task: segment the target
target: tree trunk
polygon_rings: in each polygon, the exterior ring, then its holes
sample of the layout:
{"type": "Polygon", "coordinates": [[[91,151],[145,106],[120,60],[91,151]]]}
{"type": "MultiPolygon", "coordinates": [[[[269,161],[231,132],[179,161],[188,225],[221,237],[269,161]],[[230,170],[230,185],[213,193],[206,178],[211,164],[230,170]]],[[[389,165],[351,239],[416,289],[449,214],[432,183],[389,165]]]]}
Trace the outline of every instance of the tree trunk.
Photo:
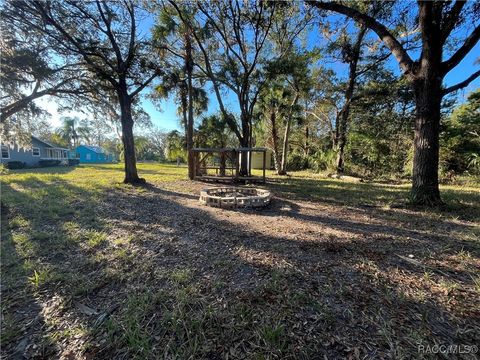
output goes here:
{"type": "MultiPolygon", "coordinates": [[[[350,106],[346,104],[343,109],[339,120],[338,132],[338,136],[336,141],[337,149],[336,169],[338,174],[343,174],[345,169],[344,164],[344,157],[346,141],[347,125],[349,114],[349,110],[350,106]]],[[[350,99],[346,99],[347,102],[350,102],[350,99]]]]}
{"type": "Polygon", "coordinates": [[[124,154],[125,174],[124,183],[135,184],[145,183],[145,179],[139,177],[137,172],[133,130],[133,120],[131,110],[131,100],[126,90],[122,91],[120,90],[118,93],[121,111],[122,139],[124,154]]]}
{"type": "MultiPolygon", "coordinates": [[[[286,125],[285,130],[283,143],[282,150],[282,158],[281,169],[279,173],[279,175],[286,175],[287,173],[287,156],[289,145],[289,138],[291,126],[291,123],[292,111],[289,112],[291,113],[286,116],[288,116],[286,125]]],[[[297,104],[299,97],[299,96],[298,92],[297,92],[291,105],[291,108],[295,107],[297,104]]]]}
{"type": "Polygon", "coordinates": [[[271,114],[270,118],[271,126],[272,148],[273,152],[274,164],[277,174],[280,174],[280,169],[281,165],[279,157],[280,156],[278,150],[278,136],[276,120],[276,115],[275,111],[272,111],[271,114]]]}
{"type": "MultiPolygon", "coordinates": [[[[249,176],[248,165],[248,154],[246,151],[242,151],[240,155],[240,176],[249,176]]],[[[240,145],[244,148],[248,148],[249,146],[249,144],[244,141],[243,139],[240,145]]]]}
{"type": "Polygon", "coordinates": [[[220,176],[225,176],[226,174],[226,156],[225,152],[221,152],[220,157],[220,176]]]}
{"type": "Polygon", "coordinates": [[[347,135],[348,121],[350,112],[350,108],[356,82],[358,61],[359,62],[362,42],[366,32],[366,27],[362,25],[359,31],[349,59],[349,78],[347,88],[345,94],[345,102],[340,114],[340,121],[337,128],[337,158],[336,165],[338,174],[343,174],[345,170],[345,148],[347,140],[347,135]]]}
{"type": "Polygon", "coordinates": [[[436,205],[441,203],[438,180],[439,150],[440,113],[441,105],[441,81],[430,76],[428,78],[414,81],[414,85],[416,106],[416,116],[415,123],[413,173],[411,195],[413,203],[420,205],[436,205]]]}
{"type": "Polygon", "coordinates": [[[441,13],[431,2],[420,2],[419,7],[419,22],[422,33],[422,56],[420,66],[415,74],[412,83],[415,95],[416,113],[414,139],[414,153],[412,179],[411,199],[414,204],[431,206],[441,204],[438,179],[439,151],[439,138],[442,91],[443,74],[441,72],[441,66],[443,45],[439,36],[441,13]]]}
{"type": "Polygon", "coordinates": [[[291,121],[290,117],[289,117],[286,124],[283,143],[282,150],[282,158],[280,171],[277,173],[280,175],[286,175],[287,173],[286,169],[287,165],[287,157],[289,142],[289,137],[291,125],[291,121]]]}
{"type": "Polygon", "coordinates": [[[309,125],[305,126],[305,133],[304,131],[305,140],[304,151],[304,155],[305,159],[309,159],[308,158],[310,154],[309,134],[309,125]]]}
{"type": "Polygon", "coordinates": [[[186,151],[188,148],[188,98],[187,100],[188,92],[187,87],[185,83],[186,82],[182,82],[180,90],[180,98],[182,114],[182,118],[184,130],[184,147],[186,151]]]}
{"type": "Polygon", "coordinates": [[[193,129],[194,125],[193,110],[193,96],[192,75],[193,69],[192,48],[191,39],[188,30],[185,36],[185,47],[186,55],[185,62],[187,77],[188,99],[188,109],[187,136],[187,151],[188,175],[190,180],[194,180],[194,169],[195,165],[192,151],[193,145],[193,129]]]}
{"type": "MultiPolygon", "coordinates": [[[[251,143],[250,142],[250,123],[246,115],[242,113],[242,137],[240,142],[240,146],[246,148],[250,147],[251,143]]],[[[240,176],[249,176],[249,170],[248,157],[249,157],[247,152],[242,152],[240,156],[240,176]]]]}

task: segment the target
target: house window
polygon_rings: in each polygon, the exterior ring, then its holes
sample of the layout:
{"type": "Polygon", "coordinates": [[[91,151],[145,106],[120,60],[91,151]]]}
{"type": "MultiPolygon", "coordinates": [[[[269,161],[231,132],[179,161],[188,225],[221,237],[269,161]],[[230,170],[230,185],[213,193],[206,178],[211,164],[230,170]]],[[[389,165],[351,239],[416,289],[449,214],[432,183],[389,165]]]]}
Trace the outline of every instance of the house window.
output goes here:
{"type": "Polygon", "coordinates": [[[5,145],[1,145],[1,157],[4,159],[9,159],[10,157],[9,151],[9,147],[5,145]]]}
{"type": "Polygon", "coordinates": [[[91,155],[92,154],[88,153],[86,155],[86,160],[91,160],[91,155]]]}
{"type": "Polygon", "coordinates": [[[40,156],[40,148],[37,147],[33,147],[32,150],[32,155],[35,156],[40,156]]]}

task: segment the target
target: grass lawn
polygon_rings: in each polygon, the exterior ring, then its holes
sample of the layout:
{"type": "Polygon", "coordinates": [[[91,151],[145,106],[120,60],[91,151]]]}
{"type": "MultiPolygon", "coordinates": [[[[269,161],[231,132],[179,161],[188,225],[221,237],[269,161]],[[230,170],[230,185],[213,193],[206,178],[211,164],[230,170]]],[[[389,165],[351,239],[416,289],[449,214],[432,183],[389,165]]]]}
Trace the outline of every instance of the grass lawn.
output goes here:
{"type": "MultiPolygon", "coordinates": [[[[302,172],[284,178],[270,174],[267,186],[275,193],[273,202],[267,209],[234,211],[199,206],[198,191],[208,185],[186,180],[186,168],[172,165],[139,164],[139,172],[150,184],[136,188],[121,184],[123,173],[121,165],[104,165],[12,171],[2,177],[1,271],[2,277],[2,358],[129,359],[309,359],[367,358],[390,359],[435,358],[439,355],[419,353],[418,346],[451,345],[480,345],[480,185],[471,182],[463,186],[442,186],[445,208],[429,211],[404,207],[410,186],[347,182],[302,172]]],[[[453,356],[475,358],[473,353],[453,356]]]]}

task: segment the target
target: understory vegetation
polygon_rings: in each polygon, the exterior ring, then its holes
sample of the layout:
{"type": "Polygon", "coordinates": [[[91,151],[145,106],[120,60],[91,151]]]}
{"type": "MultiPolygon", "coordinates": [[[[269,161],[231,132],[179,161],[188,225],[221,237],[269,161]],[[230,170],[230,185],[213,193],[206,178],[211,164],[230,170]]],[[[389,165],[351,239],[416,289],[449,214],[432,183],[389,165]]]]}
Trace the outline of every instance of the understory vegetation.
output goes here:
{"type": "Polygon", "coordinates": [[[472,179],[442,187],[446,206],[435,210],[420,210],[403,206],[409,184],[364,183],[333,179],[306,171],[297,172],[290,176],[276,176],[271,171],[267,185],[276,195],[271,205],[263,210],[230,211],[200,206],[197,200],[199,190],[208,185],[185,181],[187,167],[139,163],[139,169],[150,184],[139,188],[122,184],[123,172],[121,165],[103,165],[11,171],[2,176],[2,355],[36,358],[181,358],[283,358],[422,358],[418,345],[453,344],[475,345],[479,343],[478,300],[480,293],[480,184],[472,179]]]}

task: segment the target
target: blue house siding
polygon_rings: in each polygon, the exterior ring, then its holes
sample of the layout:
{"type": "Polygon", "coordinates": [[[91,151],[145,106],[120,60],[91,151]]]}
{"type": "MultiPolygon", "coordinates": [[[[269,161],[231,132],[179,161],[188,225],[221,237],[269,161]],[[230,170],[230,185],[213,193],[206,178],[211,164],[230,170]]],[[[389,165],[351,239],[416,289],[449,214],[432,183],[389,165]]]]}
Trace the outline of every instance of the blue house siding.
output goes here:
{"type": "Polygon", "coordinates": [[[12,145],[2,144],[2,153],[0,158],[0,162],[3,164],[13,161],[19,161],[24,163],[28,166],[38,166],[41,159],[66,159],[68,155],[68,149],[57,148],[32,136],[31,143],[31,148],[21,148],[16,144],[12,145]],[[8,148],[8,157],[4,157],[7,153],[8,148]]]}
{"type": "Polygon", "coordinates": [[[114,157],[112,155],[106,154],[104,150],[99,147],[93,146],[83,145],[79,145],[76,149],[77,156],[79,157],[81,163],[110,163],[114,161],[114,157]]]}

